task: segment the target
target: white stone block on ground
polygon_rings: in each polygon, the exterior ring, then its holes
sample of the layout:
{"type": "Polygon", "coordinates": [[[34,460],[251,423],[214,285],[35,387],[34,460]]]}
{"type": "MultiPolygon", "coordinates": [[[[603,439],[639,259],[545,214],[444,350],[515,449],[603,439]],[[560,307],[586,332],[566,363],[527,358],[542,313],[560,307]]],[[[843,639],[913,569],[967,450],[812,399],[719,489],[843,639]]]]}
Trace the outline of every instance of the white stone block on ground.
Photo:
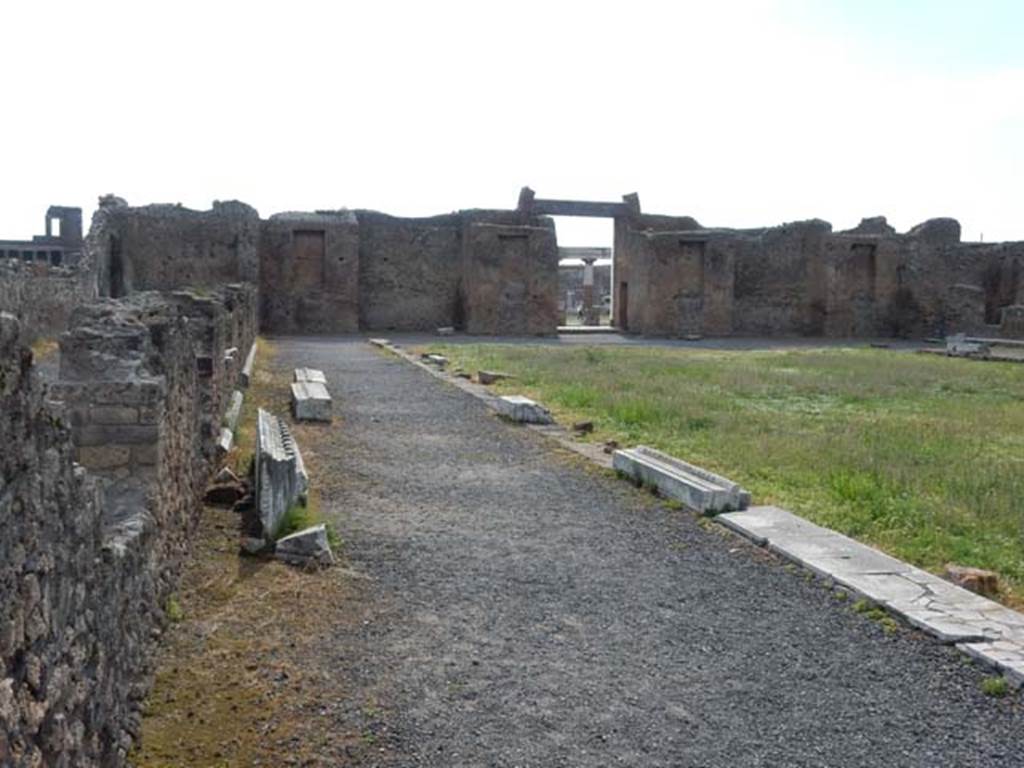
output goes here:
{"type": "Polygon", "coordinates": [[[320,383],[326,385],[327,381],[323,372],[317,369],[307,368],[296,368],[294,371],[294,382],[311,382],[320,383]]]}
{"type": "Polygon", "coordinates": [[[550,413],[547,409],[530,399],[523,396],[511,395],[495,399],[495,406],[499,414],[514,422],[538,424],[552,424],[553,420],[550,413]]]}
{"type": "Polygon", "coordinates": [[[233,442],[234,436],[232,430],[226,427],[223,427],[220,432],[217,444],[217,450],[222,454],[227,454],[233,446],[233,442]]]}
{"type": "Polygon", "coordinates": [[[275,557],[293,565],[303,566],[309,564],[315,564],[321,566],[326,566],[334,563],[334,557],[330,547],[325,525],[320,524],[280,538],[276,543],[274,552],[275,557]]]}
{"type": "Polygon", "coordinates": [[[434,354],[430,354],[425,356],[426,361],[439,367],[439,368],[443,368],[447,366],[449,362],[447,358],[441,355],[434,354]]]}
{"type": "Polygon", "coordinates": [[[998,668],[1019,681],[1024,681],[1024,615],[838,533],[816,525],[785,510],[767,505],[717,516],[716,520],[750,539],[871,600],[945,643],[957,643],[962,650],[998,668]]]}
{"type": "Polygon", "coordinates": [[[257,510],[265,539],[274,539],[288,510],[306,494],[308,489],[308,479],[299,449],[287,426],[282,420],[260,408],[257,420],[257,438],[255,462],[255,490],[257,510]]]}
{"type": "Polygon", "coordinates": [[[256,350],[256,344],[254,341],[248,353],[239,378],[239,385],[243,388],[248,388],[251,383],[254,366],[256,350]]]}
{"type": "Polygon", "coordinates": [[[230,402],[224,417],[224,426],[232,431],[236,428],[244,401],[243,393],[236,389],[232,394],[230,402]]]}
{"type": "Polygon", "coordinates": [[[677,500],[690,507],[701,512],[721,512],[746,508],[750,501],[750,494],[736,483],[702,468],[646,446],[638,446],[632,449],[614,451],[613,468],[646,485],[654,486],[663,496],[677,500]]]}
{"type": "Polygon", "coordinates": [[[293,415],[297,420],[330,422],[332,418],[332,399],[325,385],[319,382],[307,381],[297,381],[291,385],[293,415]]]}

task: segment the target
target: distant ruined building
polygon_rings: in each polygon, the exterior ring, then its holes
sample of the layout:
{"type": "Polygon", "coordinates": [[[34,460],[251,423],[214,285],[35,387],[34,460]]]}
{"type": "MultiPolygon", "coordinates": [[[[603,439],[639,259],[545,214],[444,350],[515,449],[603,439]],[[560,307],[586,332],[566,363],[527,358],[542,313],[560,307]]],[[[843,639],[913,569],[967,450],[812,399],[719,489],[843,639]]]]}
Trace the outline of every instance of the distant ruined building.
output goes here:
{"type": "Polygon", "coordinates": [[[363,331],[427,331],[449,325],[471,334],[554,334],[564,321],[567,289],[581,293],[580,278],[565,268],[559,285],[559,258],[573,255],[558,247],[552,215],[607,217],[615,222],[610,274],[598,267],[594,302],[610,293],[613,326],[622,331],[652,336],[729,336],[924,337],[962,332],[1007,337],[1024,336],[1021,273],[1024,243],[962,243],[956,220],[935,218],[899,235],[881,217],[866,219],[855,229],[835,233],[826,221],[812,220],[756,229],[705,228],[692,218],[643,214],[637,195],[626,195],[621,202],[589,202],[539,199],[526,187],[515,210],[466,210],[428,218],[401,218],[366,210],[288,212],[261,219],[253,208],[238,202],[215,203],[210,211],[193,211],[177,205],[130,206],[112,195],[103,198],[83,247],[78,209],[51,208],[64,222],[59,240],[44,235],[35,246],[2,244],[6,262],[21,264],[18,291],[0,289],[0,309],[17,312],[30,305],[43,333],[64,327],[69,304],[95,297],[121,297],[136,291],[218,286],[234,281],[258,285],[260,328],[270,332],[343,333],[363,331]],[[40,285],[49,278],[57,288],[34,292],[24,284],[40,285]]]}

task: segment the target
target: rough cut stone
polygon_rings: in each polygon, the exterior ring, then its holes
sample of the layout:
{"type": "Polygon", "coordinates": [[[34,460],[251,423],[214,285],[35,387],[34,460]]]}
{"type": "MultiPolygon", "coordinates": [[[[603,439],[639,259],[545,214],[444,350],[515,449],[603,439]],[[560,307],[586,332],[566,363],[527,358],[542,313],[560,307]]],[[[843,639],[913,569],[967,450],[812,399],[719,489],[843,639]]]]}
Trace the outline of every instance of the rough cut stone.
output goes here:
{"type": "Polygon", "coordinates": [[[613,467],[643,484],[655,486],[662,495],[679,501],[700,512],[719,512],[744,509],[749,505],[751,494],[732,481],[699,467],[646,446],[639,446],[633,449],[615,451],[613,455],[613,467]]]}
{"type": "Polygon", "coordinates": [[[490,385],[498,381],[511,378],[512,377],[508,374],[497,372],[480,370],[477,375],[479,383],[486,385],[490,385]]]}
{"type": "Polygon", "coordinates": [[[257,436],[255,477],[258,514],[264,538],[274,539],[289,508],[305,496],[308,489],[308,479],[298,446],[284,422],[263,409],[259,409],[257,421],[257,436]]]}
{"type": "Polygon", "coordinates": [[[449,336],[454,334],[455,329],[451,326],[445,326],[443,327],[439,327],[436,331],[438,335],[443,336],[449,336]]]}
{"type": "Polygon", "coordinates": [[[498,413],[512,421],[522,423],[545,424],[552,424],[553,420],[550,413],[547,409],[530,399],[523,396],[513,395],[498,398],[495,403],[498,413]]]}
{"type": "Polygon", "coordinates": [[[331,422],[332,418],[332,399],[326,387],[323,383],[312,381],[297,381],[291,385],[293,415],[298,420],[331,422]]]}
{"type": "Polygon", "coordinates": [[[283,537],[277,541],[275,547],[275,557],[290,564],[303,566],[311,564],[326,566],[334,563],[334,557],[330,547],[325,525],[320,524],[283,537]]]}
{"type": "Polygon", "coordinates": [[[308,368],[296,368],[294,371],[294,382],[312,382],[326,385],[327,382],[324,373],[320,370],[308,368]]]}
{"type": "Polygon", "coordinates": [[[991,596],[998,594],[999,590],[998,574],[987,570],[953,564],[947,564],[945,568],[945,574],[948,579],[959,586],[977,594],[991,596]]]}

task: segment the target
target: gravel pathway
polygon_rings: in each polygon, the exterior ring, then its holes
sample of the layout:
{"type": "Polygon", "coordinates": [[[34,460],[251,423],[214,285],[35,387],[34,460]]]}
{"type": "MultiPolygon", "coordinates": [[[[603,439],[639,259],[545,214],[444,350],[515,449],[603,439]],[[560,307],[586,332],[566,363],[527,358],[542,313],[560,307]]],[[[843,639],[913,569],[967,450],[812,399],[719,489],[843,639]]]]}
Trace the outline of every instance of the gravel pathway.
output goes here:
{"type": "Polygon", "coordinates": [[[349,567],[367,577],[349,609],[364,616],[359,629],[339,629],[319,661],[338,687],[337,729],[359,727],[367,746],[360,764],[419,766],[1024,766],[1024,711],[1019,694],[995,700],[979,690],[985,671],[969,665],[960,654],[906,628],[889,633],[818,583],[733,536],[551,447],[542,437],[499,421],[475,399],[360,341],[288,338],[276,340],[280,365],[323,368],[341,418],[310,440],[326,510],[338,523],[349,567]]]}

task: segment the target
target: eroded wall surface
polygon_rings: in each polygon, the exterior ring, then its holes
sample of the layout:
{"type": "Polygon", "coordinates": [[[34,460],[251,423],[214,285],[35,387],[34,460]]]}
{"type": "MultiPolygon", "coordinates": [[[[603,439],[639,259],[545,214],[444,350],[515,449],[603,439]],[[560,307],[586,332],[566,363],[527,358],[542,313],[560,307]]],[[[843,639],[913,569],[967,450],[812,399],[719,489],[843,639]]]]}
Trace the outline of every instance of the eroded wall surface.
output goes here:
{"type": "Polygon", "coordinates": [[[258,284],[259,263],[257,250],[260,234],[260,221],[256,210],[238,201],[214,202],[210,211],[194,211],[178,205],[150,205],[132,208],[119,198],[108,196],[101,199],[86,241],[86,250],[95,265],[100,295],[117,298],[136,291],[153,290],[171,290],[184,287],[213,288],[226,283],[247,282],[258,284]]]}
{"type": "Polygon", "coordinates": [[[541,335],[554,333],[560,321],[558,302],[558,250],[553,224],[533,226],[471,222],[467,224],[464,236],[464,262],[462,283],[465,311],[464,327],[468,333],[486,335],[541,335]]]}
{"type": "Polygon", "coordinates": [[[200,511],[199,496],[211,469],[211,439],[203,425],[219,421],[219,405],[241,367],[244,355],[231,354],[232,345],[248,349],[255,335],[255,290],[251,287],[231,287],[207,296],[141,293],[124,300],[104,300],[78,308],[72,318],[72,330],[61,338],[61,377],[46,388],[34,373],[30,352],[18,341],[18,321],[10,315],[0,314],[0,527],[0,706],[0,765],[120,766],[139,731],[141,705],[150,683],[152,653],[200,511]]]}
{"type": "Polygon", "coordinates": [[[896,234],[882,217],[867,219],[854,230],[835,233],[827,222],[814,220],[755,230],[707,229],[690,220],[644,216],[616,223],[615,282],[616,319],[620,327],[642,334],[669,336],[706,335],[818,335],[837,337],[939,336],[959,332],[995,336],[1019,336],[1024,287],[1021,279],[1024,243],[977,244],[960,242],[960,226],[951,218],[928,221],[905,234],[896,234]]]}
{"type": "Polygon", "coordinates": [[[346,211],[316,213],[278,213],[262,223],[259,253],[261,304],[261,327],[268,332],[345,333],[359,331],[360,228],[355,215],[346,211]]]}
{"type": "Polygon", "coordinates": [[[87,264],[82,263],[72,266],[55,266],[4,259],[0,264],[0,311],[5,311],[19,318],[23,338],[29,342],[39,338],[54,337],[67,328],[71,313],[75,307],[96,298],[96,286],[94,274],[87,264]]]}

